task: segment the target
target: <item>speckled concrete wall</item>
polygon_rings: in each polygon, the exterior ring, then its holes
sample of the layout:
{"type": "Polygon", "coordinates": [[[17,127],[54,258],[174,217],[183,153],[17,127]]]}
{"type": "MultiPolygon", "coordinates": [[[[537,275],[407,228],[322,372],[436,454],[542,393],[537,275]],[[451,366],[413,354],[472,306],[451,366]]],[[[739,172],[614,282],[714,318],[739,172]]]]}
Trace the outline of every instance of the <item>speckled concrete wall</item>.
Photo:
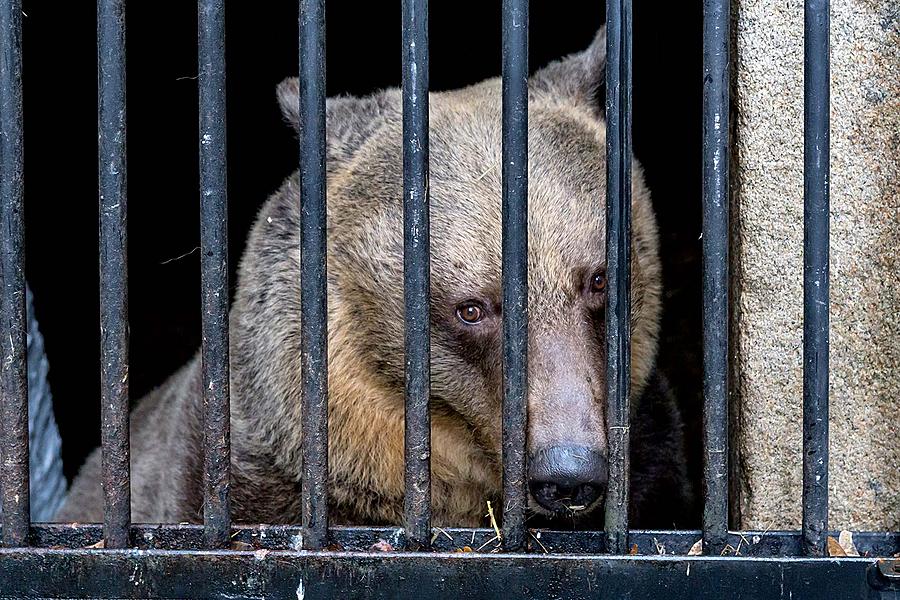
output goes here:
{"type": "MultiPolygon", "coordinates": [[[[896,0],[832,0],[831,275],[831,445],[830,516],[832,528],[900,530],[900,2],[896,0]]],[[[733,210],[734,237],[733,262],[734,282],[733,322],[735,434],[733,438],[739,460],[738,524],[748,528],[798,528],[800,521],[801,469],[803,169],[803,1],[734,0],[736,114],[733,210]]]]}

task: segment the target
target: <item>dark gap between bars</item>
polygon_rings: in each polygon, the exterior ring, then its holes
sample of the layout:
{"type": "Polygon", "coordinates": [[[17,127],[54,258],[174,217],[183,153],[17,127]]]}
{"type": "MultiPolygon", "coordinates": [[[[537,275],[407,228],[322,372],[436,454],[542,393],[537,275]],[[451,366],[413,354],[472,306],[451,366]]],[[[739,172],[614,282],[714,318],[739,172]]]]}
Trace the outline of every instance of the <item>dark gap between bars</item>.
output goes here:
{"type": "Polygon", "coordinates": [[[609,551],[614,554],[625,554],[628,550],[630,363],[630,261],[631,213],[631,171],[632,45],[632,8],[630,0],[610,0],[607,4],[607,66],[606,70],[607,158],[607,192],[606,247],[608,299],[606,317],[606,327],[609,472],[605,519],[609,551]]]}
{"type": "Polygon", "coordinates": [[[0,489],[3,495],[2,542],[5,547],[20,547],[29,544],[30,516],[28,411],[28,393],[26,367],[26,318],[24,264],[23,181],[22,45],[22,9],[20,0],[8,0],[0,3],[0,83],[0,168],[0,264],[2,280],[2,305],[0,309],[3,331],[0,342],[3,359],[0,363],[0,386],[2,393],[0,412],[0,452],[2,456],[0,467],[0,489]]]}
{"type": "Polygon", "coordinates": [[[728,413],[729,217],[729,34],[730,5],[728,0],[704,0],[703,62],[703,182],[702,192],[703,214],[702,236],[703,254],[703,329],[704,399],[703,420],[704,442],[704,477],[703,546],[705,552],[716,556],[724,550],[728,532],[728,413]]]}
{"type": "Polygon", "coordinates": [[[104,539],[106,548],[124,548],[128,546],[131,520],[128,357],[129,343],[128,312],[127,251],[126,114],[125,27],[125,0],[99,0],[98,5],[98,100],[99,142],[98,146],[100,242],[101,413],[102,469],[104,500],[104,539]]]}
{"type": "Polygon", "coordinates": [[[299,67],[300,163],[301,216],[301,302],[302,454],[302,523],[304,527],[303,548],[311,550],[321,549],[326,545],[328,523],[327,506],[328,459],[327,454],[328,435],[327,412],[328,384],[327,348],[326,212],[325,67],[325,0],[299,0],[299,67]]]}
{"type": "Polygon", "coordinates": [[[203,508],[205,545],[214,548],[226,547],[230,541],[230,392],[229,388],[228,275],[226,124],[225,15],[224,0],[198,0],[198,41],[199,134],[201,238],[202,336],[201,358],[204,419],[204,495],[203,508]]]}
{"type": "Polygon", "coordinates": [[[502,270],[503,391],[502,412],[502,489],[503,493],[502,542],[506,550],[523,549],[525,541],[525,521],[528,498],[526,469],[528,300],[527,260],[528,256],[527,229],[528,199],[528,0],[504,0],[502,6],[502,270]]]}
{"type": "Polygon", "coordinates": [[[429,167],[428,0],[403,0],[402,45],[403,140],[405,345],[405,477],[404,526],[409,549],[421,549],[430,545],[431,529],[431,431],[429,405],[430,393],[430,245],[428,171],[429,167]]]}
{"type": "Polygon", "coordinates": [[[830,20],[828,0],[806,0],[804,15],[804,308],[803,361],[803,493],[802,528],[806,554],[824,557],[828,519],[829,352],[829,189],[830,97],[829,30],[830,20]]]}

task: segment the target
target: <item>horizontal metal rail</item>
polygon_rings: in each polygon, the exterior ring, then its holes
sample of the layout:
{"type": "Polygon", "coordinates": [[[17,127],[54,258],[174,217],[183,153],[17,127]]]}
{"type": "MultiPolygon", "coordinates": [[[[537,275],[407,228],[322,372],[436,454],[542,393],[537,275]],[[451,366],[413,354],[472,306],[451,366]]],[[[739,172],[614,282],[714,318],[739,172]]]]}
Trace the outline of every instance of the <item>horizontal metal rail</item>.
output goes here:
{"type": "Polygon", "coordinates": [[[398,597],[439,599],[480,598],[566,598],[575,600],[602,597],[671,598],[752,600],[791,597],[809,599],[893,597],[900,588],[893,575],[897,561],[858,559],[823,560],[796,558],[736,560],[719,557],[536,555],[515,554],[335,552],[208,551],[200,553],[180,551],[62,550],[0,549],[0,587],[6,595],[25,598],[56,597],[68,590],[83,597],[104,598],[262,598],[283,597],[312,599],[398,597]]]}
{"type": "MultiPolygon", "coordinates": [[[[786,557],[802,555],[803,541],[802,531],[750,531],[726,531],[724,548],[718,555],[737,557],[786,557]]],[[[524,550],[529,553],[599,555],[607,551],[607,537],[603,531],[562,531],[527,529],[524,550]]],[[[204,525],[154,525],[142,524],[131,526],[133,547],[142,550],[205,550],[204,525]]],[[[303,528],[299,526],[273,525],[232,527],[228,549],[243,550],[293,551],[302,549],[303,528]]],[[[337,527],[330,528],[330,548],[345,551],[366,551],[376,546],[381,550],[404,549],[404,530],[400,527],[337,527]]],[[[632,546],[628,551],[641,555],[685,556],[694,551],[703,534],[698,530],[667,531],[646,530],[631,530],[629,536],[632,546]]],[[[93,547],[103,538],[102,525],[36,524],[31,527],[34,547],[78,550],[93,547]]],[[[493,529],[446,528],[434,530],[430,544],[433,551],[444,552],[458,551],[491,554],[501,549],[493,529]]],[[[900,553],[900,532],[852,532],[852,540],[859,554],[868,558],[891,557],[900,553]]],[[[832,531],[825,534],[839,540],[839,532],[832,531]]]]}

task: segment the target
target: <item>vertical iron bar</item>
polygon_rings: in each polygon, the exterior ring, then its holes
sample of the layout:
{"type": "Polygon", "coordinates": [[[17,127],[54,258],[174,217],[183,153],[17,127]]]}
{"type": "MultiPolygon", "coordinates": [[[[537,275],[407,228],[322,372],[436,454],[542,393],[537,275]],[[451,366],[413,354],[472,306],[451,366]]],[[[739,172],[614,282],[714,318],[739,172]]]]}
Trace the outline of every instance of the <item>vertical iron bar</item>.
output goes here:
{"type": "Polygon", "coordinates": [[[130,469],[128,353],[129,343],[127,269],[126,108],[125,33],[125,0],[98,0],[97,10],[98,28],[98,109],[99,131],[98,139],[100,234],[100,289],[102,464],[105,506],[104,517],[104,539],[107,548],[124,548],[129,544],[130,512],[130,469]]]}
{"type": "Polygon", "coordinates": [[[704,0],[703,58],[704,62],[703,92],[703,290],[704,382],[704,447],[705,455],[703,528],[704,550],[718,555],[725,548],[728,522],[728,300],[729,248],[728,244],[729,178],[729,36],[730,5],[729,0],[704,0]]]}
{"type": "Polygon", "coordinates": [[[502,298],[503,362],[502,457],[503,464],[502,483],[503,490],[502,541],[506,550],[522,549],[525,542],[525,513],[527,504],[526,449],[527,406],[528,280],[527,274],[528,242],[527,226],[528,216],[528,26],[529,6],[527,0],[503,0],[502,7],[502,298]]]}
{"type": "Polygon", "coordinates": [[[2,360],[0,364],[0,435],[0,452],[2,456],[0,467],[0,489],[2,493],[2,542],[5,547],[27,546],[30,526],[28,403],[26,352],[26,316],[24,267],[23,176],[22,47],[21,0],[0,1],[0,203],[0,239],[2,290],[0,345],[2,360]]]}
{"type": "Polygon", "coordinates": [[[416,549],[430,546],[431,528],[431,489],[430,466],[431,444],[429,401],[430,397],[430,249],[428,172],[429,166],[428,107],[428,0],[403,0],[403,83],[404,253],[405,332],[405,376],[406,380],[405,421],[405,488],[404,525],[409,546],[416,549]]]}
{"type": "Polygon", "coordinates": [[[805,549],[808,555],[823,556],[825,551],[828,509],[829,355],[829,233],[830,87],[829,0],[807,0],[805,4],[804,91],[804,343],[803,355],[804,373],[803,398],[803,512],[802,523],[805,549]]]}
{"type": "Polygon", "coordinates": [[[305,530],[304,547],[308,549],[321,549],[325,544],[327,533],[328,430],[327,425],[327,330],[326,227],[325,64],[325,0],[300,0],[299,30],[300,62],[299,91],[300,137],[301,236],[301,355],[303,458],[302,481],[302,517],[305,530]]]}
{"type": "Polygon", "coordinates": [[[201,271],[202,299],[202,347],[201,352],[204,416],[204,541],[208,547],[225,547],[230,541],[230,403],[228,310],[228,248],[227,215],[225,17],[224,0],[199,0],[198,7],[200,146],[201,271]]]}
{"type": "Polygon", "coordinates": [[[632,101],[631,56],[632,10],[630,0],[608,0],[607,5],[607,98],[607,267],[608,299],[606,319],[607,337],[607,370],[609,465],[609,481],[606,504],[606,527],[610,552],[620,554],[627,552],[629,473],[630,360],[630,240],[631,218],[631,107],[632,101]]]}

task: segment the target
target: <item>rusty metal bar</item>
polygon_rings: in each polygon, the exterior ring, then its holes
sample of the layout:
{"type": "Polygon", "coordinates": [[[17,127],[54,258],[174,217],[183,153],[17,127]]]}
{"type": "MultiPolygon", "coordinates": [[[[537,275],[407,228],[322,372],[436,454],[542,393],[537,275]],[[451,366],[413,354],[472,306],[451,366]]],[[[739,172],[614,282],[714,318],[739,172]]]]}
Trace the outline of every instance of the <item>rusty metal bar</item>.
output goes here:
{"type": "Polygon", "coordinates": [[[202,347],[201,352],[204,417],[204,496],[203,509],[206,543],[208,547],[225,547],[230,541],[230,398],[228,308],[229,304],[226,133],[225,4],[224,0],[199,0],[198,7],[200,145],[201,276],[202,298],[202,347]]]}
{"type": "Polygon", "coordinates": [[[632,155],[631,114],[632,100],[631,51],[632,9],[630,0],[610,0],[607,4],[607,63],[606,67],[607,161],[607,280],[608,298],[606,316],[607,378],[609,461],[609,481],[606,502],[606,527],[610,552],[618,554],[627,552],[628,532],[630,379],[630,259],[632,155]]]}
{"type": "Polygon", "coordinates": [[[804,88],[804,249],[803,426],[803,502],[802,525],[807,555],[825,556],[828,518],[829,362],[829,242],[830,76],[829,45],[830,5],[829,0],[806,0],[805,5],[804,88]]]}
{"type": "Polygon", "coordinates": [[[529,6],[527,0],[504,0],[502,6],[502,276],[503,384],[502,429],[503,492],[502,541],[507,550],[521,549],[525,543],[525,521],[528,498],[526,452],[527,409],[528,277],[527,268],[528,246],[528,28],[529,6]]]}
{"type": "Polygon", "coordinates": [[[0,310],[0,349],[2,356],[0,363],[0,443],[0,487],[2,498],[3,545],[8,548],[28,545],[30,525],[28,400],[26,353],[26,338],[27,332],[24,263],[23,183],[24,153],[22,87],[22,8],[20,0],[0,0],[0,242],[2,290],[0,310]]]}
{"type": "Polygon", "coordinates": [[[327,514],[328,446],[327,406],[328,394],[327,335],[326,224],[325,57],[325,0],[300,0],[299,30],[300,64],[299,89],[301,216],[301,354],[303,457],[302,480],[302,521],[306,532],[303,538],[304,548],[320,549],[326,544],[328,521],[327,514]]]}
{"type": "Polygon", "coordinates": [[[730,0],[704,0],[703,61],[703,183],[702,192],[703,214],[703,293],[704,395],[703,427],[704,435],[704,497],[703,528],[704,550],[711,554],[720,554],[725,547],[728,522],[728,366],[729,288],[729,126],[729,34],[730,0]]]}
{"type": "Polygon", "coordinates": [[[129,529],[131,525],[128,354],[129,344],[127,266],[126,106],[125,37],[125,0],[98,0],[97,8],[98,74],[98,138],[100,237],[101,416],[102,465],[104,500],[104,535],[106,548],[123,548],[129,545],[129,529]]]}
{"type": "Polygon", "coordinates": [[[431,534],[431,432],[429,402],[430,398],[430,245],[428,171],[429,167],[428,70],[428,0],[403,0],[403,84],[404,253],[405,335],[405,487],[404,524],[408,546],[417,549],[429,546],[431,534]]]}

